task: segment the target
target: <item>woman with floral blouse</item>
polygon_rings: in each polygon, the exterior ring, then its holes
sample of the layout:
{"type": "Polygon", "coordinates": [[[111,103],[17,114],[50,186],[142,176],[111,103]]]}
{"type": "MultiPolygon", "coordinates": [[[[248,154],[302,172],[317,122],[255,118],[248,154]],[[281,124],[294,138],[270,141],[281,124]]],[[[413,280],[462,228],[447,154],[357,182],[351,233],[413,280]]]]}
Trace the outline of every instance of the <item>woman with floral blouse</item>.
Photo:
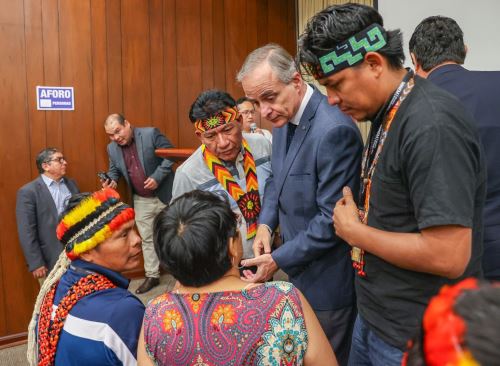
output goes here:
{"type": "Polygon", "coordinates": [[[192,191],[173,201],[171,205],[158,215],[154,224],[154,237],[155,247],[163,267],[179,281],[175,290],[161,295],[150,302],[146,310],[138,350],[138,365],[337,365],[336,359],[313,311],[301,293],[292,284],[285,282],[268,282],[264,284],[249,284],[241,280],[238,267],[242,254],[241,236],[237,228],[237,218],[224,198],[210,192],[192,191]]]}

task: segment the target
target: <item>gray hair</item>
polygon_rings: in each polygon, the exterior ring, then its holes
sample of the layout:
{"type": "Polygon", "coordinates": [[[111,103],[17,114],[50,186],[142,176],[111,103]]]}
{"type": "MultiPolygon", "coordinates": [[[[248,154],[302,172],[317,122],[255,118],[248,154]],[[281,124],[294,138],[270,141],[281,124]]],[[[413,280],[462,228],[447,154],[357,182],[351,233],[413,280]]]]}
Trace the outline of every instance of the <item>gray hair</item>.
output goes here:
{"type": "Polygon", "coordinates": [[[273,71],[280,81],[286,84],[290,83],[292,81],[294,74],[297,70],[296,65],[292,57],[284,48],[277,44],[271,43],[256,49],[249,54],[245,60],[242,67],[236,76],[236,80],[241,83],[244,78],[258,67],[265,61],[267,61],[273,71]]]}
{"type": "Polygon", "coordinates": [[[38,153],[36,158],[36,162],[37,168],[40,174],[44,174],[44,170],[42,166],[44,162],[45,163],[49,162],[52,157],[55,153],[59,151],[58,149],[51,147],[47,148],[46,148],[38,153]]]}

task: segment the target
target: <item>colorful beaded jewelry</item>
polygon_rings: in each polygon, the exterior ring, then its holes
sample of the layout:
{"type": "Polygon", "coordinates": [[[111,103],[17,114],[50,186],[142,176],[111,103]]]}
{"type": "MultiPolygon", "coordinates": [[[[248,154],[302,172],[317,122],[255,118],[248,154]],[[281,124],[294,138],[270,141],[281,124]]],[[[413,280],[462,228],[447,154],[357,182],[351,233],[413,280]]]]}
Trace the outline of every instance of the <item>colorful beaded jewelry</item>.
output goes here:
{"type": "Polygon", "coordinates": [[[53,320],[51,322],[51,317],[55,294],[59,282],[55,283],[45,297],[42,304],[40,314],[38,325],[38,366],[50,366],[54,364],[59,337],[65,321],[69,313],[75,304],[82,298],[95,292],[116,287],[109,279],[100,274],[92,273],[87,276],[82,278],[68,290],[66,294],[61,300],[58,306],[53,320]]]}

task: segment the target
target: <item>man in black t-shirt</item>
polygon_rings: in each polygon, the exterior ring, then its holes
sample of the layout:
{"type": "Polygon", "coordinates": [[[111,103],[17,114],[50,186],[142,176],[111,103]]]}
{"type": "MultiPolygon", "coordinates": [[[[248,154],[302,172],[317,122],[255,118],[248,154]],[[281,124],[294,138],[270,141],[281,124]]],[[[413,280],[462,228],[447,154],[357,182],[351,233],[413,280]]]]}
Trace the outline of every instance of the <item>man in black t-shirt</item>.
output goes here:
{"type": "Polygon", "coordinates": [[[352,246],[353,264],[357,272],[356,283],[359,315],[355,325],[349,363],[353,365],[400,365],[406,342],[419,330],[423,312],[429,300],[443,284],[455,282],[466,276],[481,276],[482,213],[485,197],[485,167],[480,145],[472,120],[456,99],[402,67],[404,59],[401,32],[384,30],[382,17],[371,7],[355,4],[328,7],[311,19],[299,41],[299,63],[327,89],[329,101],[358,121],[372,120],[372,128],[365,150],[362,173],[363,184],[358,209],[348,188],[344,188],[344,196],[336,205],[333,216],[336,233],[352,246]]]}

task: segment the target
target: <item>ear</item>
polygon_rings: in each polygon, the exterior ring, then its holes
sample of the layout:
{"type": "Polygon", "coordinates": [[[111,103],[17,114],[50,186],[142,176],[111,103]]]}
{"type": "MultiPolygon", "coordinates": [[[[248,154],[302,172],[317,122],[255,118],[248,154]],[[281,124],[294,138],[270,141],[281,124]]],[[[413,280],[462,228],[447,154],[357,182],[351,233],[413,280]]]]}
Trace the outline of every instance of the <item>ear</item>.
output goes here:
{"type": "Polygon", "coordinates": [[[202,137],[202,133],[200,131],[196,130],[195,133],[195,134],[200,141],[202,144],[203,142],[202,137]]]}
{"type": "Polygon", "coordinates": [[[239,230],[237,232],[237,236],[229,238],[228,247],[228,253],[231,258],[237,258],[241,257],[242,253],[241,252],[241,242],[240,238],[241,234],[239,230]]]}
{"type": "Polygon", "coordinates": [[[302,78],[299,72],[295,71],[292,77],[291,83],[294,85],[295,89],[300,90],[301,86],[302,86],[303,82],[302,78]]]}
{"type": "Polygon", "coordinates": [[[80,258],[88,262],[92,263],[94,260],[94,249],[92,249],[88,251],[80,254],[80,258]]]}
{"type": "Polygon", "coordinates": [[[383,56],[376,52],[369,52],[365,54],[364,60],[368,66],[369,70],[374,73],[377,78],[381,75],[385,68],[389,67],[387,61],[383,56]]]}
{"type": "Polygon", "coordinates": [[[41,166],[44,172],[45,172],[49,169],[48,168],[49,163],[45,162],[43,162],[41,166]]]}
{"type": "Polygon", "coordinates": [[[468,52],[468,47],[465,43],[464,45],[465,52],[466,56],[468,52]]]}
{"type": "Polygon", "coordinates": [[[238,254],[237,244],[235,238],[231,237],[230,239],[229,237],[228,248],[228,254],[230,258],[237,258],[238,254]]]}
{"type": "Polygon", "coordinates": [[[418,74],[422,72],[423,71],[420,64],[417,59],[415,54],[412,52],[411,51],[410,55],[412,62],[413,66],[414,64],[415,72],[418,74]]]}
{"type": "Polygon", "coordinates": [[[421,77],[426,78],[428,74],[428,72],[425,72],[422,68],[416,57],[416,55],[412,52],[411,51],[410,56],[415,70],[415,74],[421,77]]]}
{"type": "Polygon", "coordinates": [[[415,54],[412,52],[410,52],[410,56],[412,63],[416,69],[417,65],[418,67],[418,62],[417,62],[415,54]]]}

